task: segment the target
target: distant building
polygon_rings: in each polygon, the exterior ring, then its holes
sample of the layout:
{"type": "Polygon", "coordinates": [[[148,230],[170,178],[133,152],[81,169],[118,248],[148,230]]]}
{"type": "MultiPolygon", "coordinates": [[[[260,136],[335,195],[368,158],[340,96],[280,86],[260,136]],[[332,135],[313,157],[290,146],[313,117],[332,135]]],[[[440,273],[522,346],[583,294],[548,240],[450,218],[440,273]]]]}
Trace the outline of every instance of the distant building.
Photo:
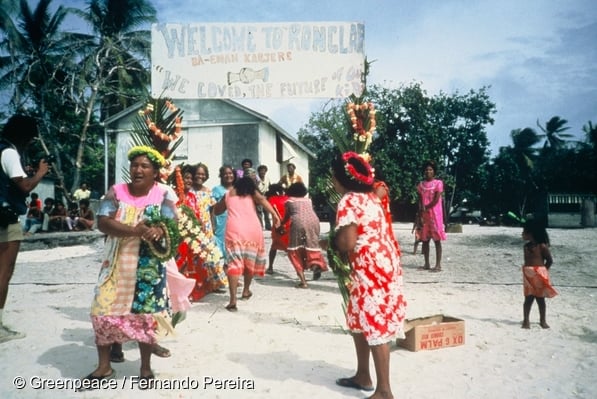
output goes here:
{"type": "MultiPolygon", "coordinates": [[[[195,100],[191,99],[185,100],[180,99],[173,101],[177,107],[183,110],[183,140],[177,149],[173,160],[175,164],[185,163],[190,164],[201,162],[209,167],[210,177],[206,184],[209,188],[219,184],[218,171],[223,164],[229,164],[236,168],[240,168],[241,161],[246,158],[252,159],[255,170],[260,163],[268,166],[268,176],[271,182],[277,182],[286,171],[286,166],[290,161],[296,165],[296,172],[302,176],[308,186],[309,159],[315,158],[315,154],[266,116],[250,109],[234,101],[225,99],[195,100]]],[[[109,118],[104,122],[105,136],[116,145],[115,171],[106,171],[106,176],[114,175],[116,183],[123,181],[122,171],[128,168],[127,152],[131,147],[130,136],[137,113],[147,105],[143,103],[138,103],[109,118]]],[[[106,177],[106,190],[108,185],[106,177]]]]}

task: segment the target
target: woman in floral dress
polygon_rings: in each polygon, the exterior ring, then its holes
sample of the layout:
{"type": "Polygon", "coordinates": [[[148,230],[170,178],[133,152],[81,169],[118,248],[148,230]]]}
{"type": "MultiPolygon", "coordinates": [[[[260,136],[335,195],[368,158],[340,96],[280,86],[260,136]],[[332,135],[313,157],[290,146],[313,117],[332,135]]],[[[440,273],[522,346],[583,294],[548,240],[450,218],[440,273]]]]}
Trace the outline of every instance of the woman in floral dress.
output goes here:
{"type": "MultiPolygon", "coordinates": [[[[204,278],[207,274],[203,267],[203,263],[193,251],[194,245],[188,240],[192,237],[182,237],[183,239],[179,245],[176,261],[177,267],[180,272],[186,276],[194,280],[194,285],[189,297],[193,301],[197,301],[206,294],[202,288],[204,278]]],[[[192,189],[194,175],[197,167],[191,165],[184,165],[175,173],[180,173],[183,182],[178,181],[178,176],[176,176],[176,188],[178,196],[177,207],[186,207],[192,211],[198,223],[200,219],[200,214],[196,197],[192,189]]]]}
{"type": "Polygon", "coordinates": [[[160,167],[165,166],[165,159],[156,151],[146,146],[137,146],[129,150],[130,172],[131,182],[113,185],[101,202],[97,213],[99,230],[107,235],[104,259],[100,272],[91,309],[91,315],[98,355],[98,367],[82,380],[87,388],[96,386],[99,381],[112,377],[114,373],[110,363],[110,348],[112,344],[135,340],[139,345],[141,360],[139,377],[146,380],[154,378],[150,363],[153,345],[157,343],[158,329],[163,333],[172,332],[168,314],[169,303],[167,294],[165,262],[151,250],[150,244],[171,236],[171,228],[176,228],[176,195],[170,187],[156,182],[160,167]],[[167,219],[174,223],[174,227],[168,226],[167,219]],[[157,221],[161,224],[150,224],[157,221]]]}
{"type": "Polygon", "coordinates": [[[223,288],[227,287],[228,283],[224,267],[224,256],[220,251],[216,243],[213,230],[212,217],[212,207],[215,203],[210,190],[205,184],[209,177],[209,171],[207,165],[200,163],[195,166],[195,171],[192,190],[196,198],[199,216],[206,242],[200,244],[211,248],[201,260],[203,268],[203,274],[200,278],[202,296],[211,292],[218,291],[223,288]],[[217,256],[211,256],[210,252],[217,251],[217,256]]]}
{"type": "Polygon", "coordinates": [[[333,183],[337,192],[342,195],[337,208],[335,243],[336,249],[347,256],[351,267],[349,288],[349,298],[346,311],[347,325],[353,336],[357,357],[357,370],[354,376],[335,380],[340,386],[371,391],[376,390],[371,398],[392,397],[389,373],[389,343],[396,338],[404,337],[403,322],[405,315],[406,302],[402,292],[402,271],[398,249],[388,231],[389,227],[379,197],[373,192],[374,174],[369,164],[355,152],[347,152],[336,158],[332,163],[333,183]],[[372,353],[377,379],[377,387],[373,386],[369,368],[369,357],[372,353]]]}

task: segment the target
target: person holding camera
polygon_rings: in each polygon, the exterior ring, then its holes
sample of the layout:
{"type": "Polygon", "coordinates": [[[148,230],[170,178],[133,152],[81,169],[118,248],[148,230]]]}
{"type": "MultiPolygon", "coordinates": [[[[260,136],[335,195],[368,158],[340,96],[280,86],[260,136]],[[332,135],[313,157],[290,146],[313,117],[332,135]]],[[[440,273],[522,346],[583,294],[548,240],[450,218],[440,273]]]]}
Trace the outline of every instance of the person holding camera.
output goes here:
{"type": "Polygon", "coordinates": [[[48,164],[44,159],[40,160],[37,170],[32,176],[28,176],[22,167],[21,156],[28,146],[38,135],[37,123],[34,118],[22,115],[14,115],[8,120],[3,129],[0,141],[0,275],[0,343],[15,339],[23,338],[25,334],[14,331],[4,326],[2,318],[8,292],[9,283],[14,271],[20,244],[24,237],[22,227],[19,221],[19,216],[27,213],[26,199],[29,194],[38,184],[49,170],[48,164]]]}

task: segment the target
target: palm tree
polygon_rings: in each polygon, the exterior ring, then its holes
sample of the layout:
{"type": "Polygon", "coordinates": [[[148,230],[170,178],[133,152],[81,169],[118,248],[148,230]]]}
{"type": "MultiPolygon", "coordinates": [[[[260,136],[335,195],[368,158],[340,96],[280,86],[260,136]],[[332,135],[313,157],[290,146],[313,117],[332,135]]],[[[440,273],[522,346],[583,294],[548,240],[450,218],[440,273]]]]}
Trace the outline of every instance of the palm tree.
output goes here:
{"type": "Polygon", "coordinates": [[[597,125],[593,125],[592,121],[588,121],[587,124],[584,125],[582,129],[586,136],[586,140],[589,145],[591,145],[593,149],[597,149],[597,125]]]}
{"type": "Polygon", "coordinates": [[[516,129],[511,131],[511,136],[513,143],[513,147],[504,148],[500,150],[500,155],[506,159],[510,157],[517,169],[517,172],[512,171],[509,178],[516,187],[510,187],[513,196],[518,197],[518,210],[520,215],[525,214],[526,203],[528,199],[538,187],[534,177],[535,165],[535,161],[537,157],[537,148],[534,146],[541,141],[540,136],[531,128],[528,127],[523,129],[516,129]]]}
{"type": "Polygon", "coordinates": [[[81,38],[81,61],[78,82],[86,83],[73,88],[74,98],[85,113],[75,164],[76,168],[72,184],[74,188],[79,186],[82,163],[88,132],[92,119],[96,112],[97,101],[103,104],[100,111],[100,120],[125,108],[131,103],[138,100],[141,92],[146,96],[149,79],[149,61],[151,39],[149,30],[139,30],[139,28],[157,20],[155,8],[146,0],[89,0],[87,11],[78,10],[73,11],[89,24],[92,34],[81,38]]]}
{"type": "Polygon", "coordinates": [[[537,150],[534,146],[541,140],[539,135],[531,128],[528,127],[523,129],[516,129],[511,131],[511,137],[514,145],[513,150],[515,157],[520,165],[524,165],[526,170],[532,170],[537,150]]]}
{"type": "Polygon", "coordinates": [[[142,28],[153,22],[157,22],[156,11],[148,0],[89,0],[87,10],[75,12],[89,24],[92,34],[88,36],[89,41],[87,45],[90,52],[87,59],[86,68],[88,73],[104,81],[99,89],[102,105],[101,109],[102,119],[114,114],[138,101],[140,96],[146,97],[150,78],[149,68],[151,43],[150,31],[142,28]]]}
{"type": "Polygon", "coordinates": [[[568,121],[559,117],[560,116],[554,116],[548,121],[544,128],[537,119],[537,126],[545,133],[540,137],[545,137],[544,148],[549,148],[558,149],[563,147],[567,139],[570,139],[574,137],[573,135],[564,132],[571,127],[565,125],[569,122],[568,121]]]}
{"type": "Polygon", "coordinates": [[[52,0],[40,0],[35,9],[31,10],[26,0],[20,0],[20,13],[15,10],[15,2],[11,2],[13,7],[1,7],[0,12],[0,31],[1,35],[0,48],[0,89],[11,89],[9,104],[14,110],[19,109],[28,104],[37,106],[42,114],[44,110],[44,94],[49,86],[55,83],[56,71],[60,70],[63,55],[67,52],[68,42],[59,28],[69,11],[60,5],[54,14],[50,16],[49,7],[52,0]]]}

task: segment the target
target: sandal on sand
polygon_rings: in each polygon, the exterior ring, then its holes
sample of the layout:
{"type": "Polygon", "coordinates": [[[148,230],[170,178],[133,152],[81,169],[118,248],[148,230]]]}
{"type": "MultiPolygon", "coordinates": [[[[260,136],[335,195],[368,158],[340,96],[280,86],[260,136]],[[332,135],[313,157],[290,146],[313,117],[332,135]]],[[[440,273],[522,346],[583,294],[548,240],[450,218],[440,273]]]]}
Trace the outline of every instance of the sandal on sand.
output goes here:
{"type": "Polygon", "coordinates": [[[251,298],[253,294],[250,290],[248,293],[249,294],[244,294],[241,296],[241,300],[247,300],[251,298]]]}
{"type": "Polygon", "coordinates": [[[428,266],[421,266],[416,269],[419,270],[428,271],[432,269],[428,266]]]}
{"type": "Polygon", "coordinates": [[[320,279],[322,274],[321,267],[317,266],[316,265],[313,269],[313,280],[316,281],[320,279]]]}
{"type": "Polygon", "coordinates": [[[101,381],[114,379],[115,375],[115,372],[112,368],[110,374],[103,376],[94,376],[92,372],[88,375],[80,379],[81,386],[76,389],[77,392],[81,392],[89,390],[99,389],[102,386],[100,385],[101,381]]]}
{"type": "Polygon", "coordinates": [[[230,304],[226,306],[225,309],[231,312],[236,312],[238,310],[236,305],[234,304],[230,304]]]}
{"type": "Polygon", "coordinates": [[[308,285],[304,283],[299,283],[294,287],[304,289],[308,288],[308,285]]]}
{"type": "Polygon", "coordinates": [[[124,353],[122,351],[120,352],[111,352],[110,355],[110,362],[119,363],[121,363],[125,361],[124,357],[124,353]]]}
{"type": "Polygon", "coordinates": [[[441,272],[442,270],[442,268],[440,267],[436,267],[432,269],[429,270],[432,272],[441,272]]]}
{"type": "Polygon", "coordinates": [[[373,391],[375,387],[366,387],[359,384],[354,381],[353,378],[340,378],[336,380],[336,384],[343,387],[353,388],[355,389],[367,391],[373,391]]]}
{"type": "Polygon", "coordinates": [[[163,358],[167,358],[171,356],[171,354],[170,350],[166,348],[161,346],[156,343],[152,347],[152,353],[159,357],[163,358]]]}

